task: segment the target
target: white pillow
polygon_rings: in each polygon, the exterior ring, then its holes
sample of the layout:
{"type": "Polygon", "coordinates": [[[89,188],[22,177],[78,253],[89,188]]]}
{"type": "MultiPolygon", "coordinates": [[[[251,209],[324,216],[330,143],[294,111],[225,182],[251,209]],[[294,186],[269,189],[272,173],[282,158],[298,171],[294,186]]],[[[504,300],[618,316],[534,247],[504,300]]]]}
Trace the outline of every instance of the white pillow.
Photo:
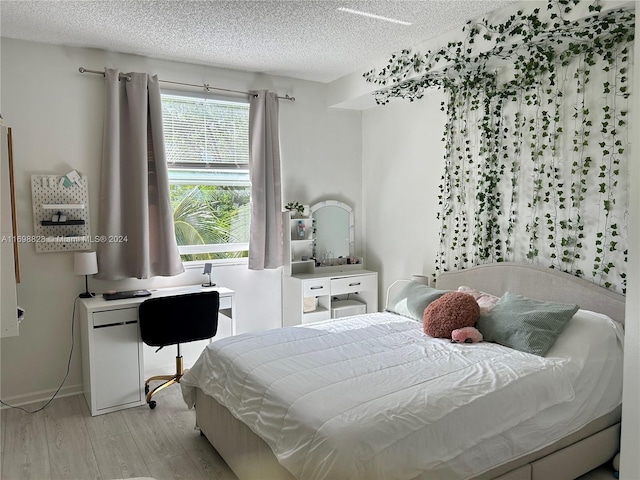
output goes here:
{"type": "Polygon", "coordinates": [[[577,368],[577,373],[585,369],[589,371],[596,372],[602,368],[603,364],[610,362],[622,364],[624,336],[624,330],[622,325],[614,321],[606,315],[591,311],[579,309],[573,316],[544,357],[559,357],[569,359],[577,368]]]}

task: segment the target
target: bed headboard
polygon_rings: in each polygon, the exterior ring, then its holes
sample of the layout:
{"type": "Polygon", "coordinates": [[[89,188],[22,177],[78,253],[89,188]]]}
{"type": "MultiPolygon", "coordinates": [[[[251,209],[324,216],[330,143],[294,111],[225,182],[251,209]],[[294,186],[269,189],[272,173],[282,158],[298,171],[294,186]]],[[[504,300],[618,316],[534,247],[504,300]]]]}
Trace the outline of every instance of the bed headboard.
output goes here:
{"type": "Polygon", "coordinates": [[[624,324],[625,306],[625,297],[588,281],[551,268],[544,268],[526,264],[504,262],[477,266],[463,270],[442,273],[438,277],[436,283],[437,289],[454,290],[460,286],[464,285],[499,296],[509,291],[537,299],[565,303],[576,303],[580,308],[605,314],[620,323],[624,324]]]}

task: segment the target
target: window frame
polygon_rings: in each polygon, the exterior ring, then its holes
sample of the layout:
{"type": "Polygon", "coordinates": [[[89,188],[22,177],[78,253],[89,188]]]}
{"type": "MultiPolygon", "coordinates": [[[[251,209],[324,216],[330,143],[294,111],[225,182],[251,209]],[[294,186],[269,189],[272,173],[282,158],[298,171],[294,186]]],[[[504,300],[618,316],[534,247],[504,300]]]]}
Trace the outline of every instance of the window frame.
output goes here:
{"type": "MultiPolygon", "coordinates": [[[[251,190],[251,182],[249,170],[249,159],[247,158],[246,168],[244,164],[217,162],[208,162],[204,164],[196,162],[177,162],[172,164],[167,160],[167,166],[168,172],[173,169],[206,171],[207,170],[246,172],[248,178],[246,186],[251,190]]],[[[178,245],[178,251],[180,255],[238,252],[249,251],[249,242],[242,242],[190,245],[178,245]]],[[[207,100],[216,100],[224,102],[244,104],[249,105],[249,100],[230,95],[222,95],[213,93],[193,92],[171,89],[161,89],[161,103],[164,95],[169,95],[182,97],[201,98],[207,100]]],[[[207,263],[222,264],[248,264],[248,255],[245,257],[239,257],[205,260],[181,260],[184,265],[195,265],[207,263]]],[[[172,182],[169,173],[169,185],[220,185],[216,183],[196,183],[185,180],[172,182]]],[[[163,140],[166,150],[166,138],[163,127],[163,140]]]]}

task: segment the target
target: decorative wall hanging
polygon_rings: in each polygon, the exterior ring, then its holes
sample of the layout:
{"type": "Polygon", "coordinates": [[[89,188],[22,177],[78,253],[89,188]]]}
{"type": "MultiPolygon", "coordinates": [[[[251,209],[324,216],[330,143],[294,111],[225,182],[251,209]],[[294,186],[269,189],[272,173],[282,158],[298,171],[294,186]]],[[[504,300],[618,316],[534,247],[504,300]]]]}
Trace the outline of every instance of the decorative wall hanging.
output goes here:
{"type": "Polygon", "coordinates": [[[435,272],[500,261],[525,261],[563,270],[624,294],[626,285],[627,165],[628,124],[635,16],[632,8],[603,11],[598,2],[560,0],[548,2],[546,9],[535,8],[529,14],[521,10],[502,21],[470,21],[463,29],[464,39],[423,55],[404,50],[379,72],[373,70],[364,74],[366,80],[383,86],[375,95],[378,104],[385,104],[393,97],[415,100],[421,98],[428,87],[443,89],[448,97],[441,107],[448,114],[443,139],[445,146],[445,169],[440,188],[440,245],[435,272]]]}

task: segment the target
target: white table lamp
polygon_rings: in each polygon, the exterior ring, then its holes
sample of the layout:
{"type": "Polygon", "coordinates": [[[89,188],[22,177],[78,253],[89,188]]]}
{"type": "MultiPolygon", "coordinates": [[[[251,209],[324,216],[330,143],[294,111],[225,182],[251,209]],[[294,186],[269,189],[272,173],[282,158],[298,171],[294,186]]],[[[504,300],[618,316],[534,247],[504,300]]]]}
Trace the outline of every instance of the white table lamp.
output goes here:
{"type": "Polygon", "coordinates": [[[418,274],[413,274],[411,280],[413,281],[424,285],[429,286],[430,282],[429,281],[429,277],[424,275],[418,274]]]}
{"type": "Polygon", "coordinates": [[[80,298],[90,298],[94,295],[88,291],[88,275],[98,273],[97,256],[95,251],[87,251],[85,252],[74,252],[74,273],[78,275],[85,275],[85,292],[79,295],[80,298]]]}

